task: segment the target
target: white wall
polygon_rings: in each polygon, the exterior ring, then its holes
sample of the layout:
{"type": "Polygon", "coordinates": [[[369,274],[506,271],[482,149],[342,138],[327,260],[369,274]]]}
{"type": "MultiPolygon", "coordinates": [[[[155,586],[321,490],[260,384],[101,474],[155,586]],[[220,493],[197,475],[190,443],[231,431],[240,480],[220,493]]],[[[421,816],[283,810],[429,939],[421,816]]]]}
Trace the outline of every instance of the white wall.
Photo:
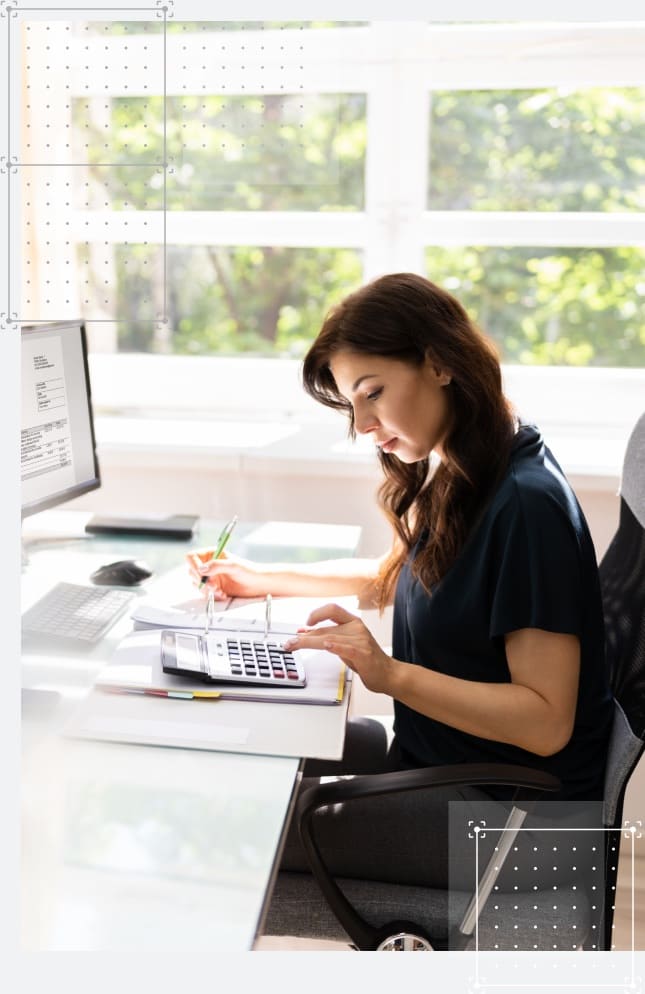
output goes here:
{"type": "MultiPolygon", "coordinates": [[[[101,489],[75,501],[74,507],[106,512],[123,513],[175,511],[198,514],[215,519],[227,519],[236,513],[245,520],[289,520],[357,524],[364,528],[360,552],[365,555],[379,555],[389,543],[389,530],[374,497],[380,480],[380,469],[373,454],[366,455],[364,447],[354,456],[340,434],[336,441],[323,426],[303,430],[300,443],[292,437],[275,445],[228,452],[219,447],[197,449],[189,447],[190,428],[186,428],[186,445],[138,446],[99,445],[99,458],[103,480],[101,489]],[[279,451],[281,445],[290,449],[289,453],[279,451]]],[[[599,559],[603,555],[616,526],[618,517],[618,474],[595,475],[568,473],[587,517],[599,559]]]]}

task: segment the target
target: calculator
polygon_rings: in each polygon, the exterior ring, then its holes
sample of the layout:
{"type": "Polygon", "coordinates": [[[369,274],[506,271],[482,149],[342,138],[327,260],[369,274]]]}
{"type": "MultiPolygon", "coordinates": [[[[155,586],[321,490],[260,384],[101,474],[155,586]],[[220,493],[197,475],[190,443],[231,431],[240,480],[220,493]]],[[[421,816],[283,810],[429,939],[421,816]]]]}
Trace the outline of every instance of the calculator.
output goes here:
{"type": "Polygon", "coordinates": [[[201,634],[164,630],[161,634],[161,661],[164,672],[182,676],[188,676],[208,682],[221,682],[279,687],[305,687],[306,675],[301,663],[292,653],[283,649],[279,641],[274,638],[263,638],[254,633],[220,631],[201,634]]]}

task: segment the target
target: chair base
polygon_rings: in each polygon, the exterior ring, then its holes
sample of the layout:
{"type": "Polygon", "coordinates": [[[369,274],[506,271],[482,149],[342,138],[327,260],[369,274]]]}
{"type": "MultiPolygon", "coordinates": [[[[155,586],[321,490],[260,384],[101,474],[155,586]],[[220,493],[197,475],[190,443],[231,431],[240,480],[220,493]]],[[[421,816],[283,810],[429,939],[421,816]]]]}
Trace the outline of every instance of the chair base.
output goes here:
{"type": "Polygon", "coordinates": [[[401,932],[389,937],[378,945],[377,951],[391,951],[418,952],[416,951],[430,952],[434,951],[434,947],[423,937],[412,933],[401,932]]]}
{"type": "MultiPolygon", "coordinates": [[[[493,893],[483,914],[478,931],[478,947],[482,950],[574,951],[584,943],[590,948],[602,948],[597,939],[598,927],[593,928],[589,902],[582,892],[561,888],[555,900],[552,893],[493,893]]],[[[365,919],[372,924],[401,921],[417,923],[417,928],[430,938],[429,947],[435,951],[455,949],[455,930],[460,923],[470,895],[453,892],[449,901],[447,892],[420,887],[400,886],[342,878],[337,881],[348,899],[365,919]]],[[[269,908],[264,933],[268,935],[287,935],[331,940],[354,944],[330,909],[313,877],[305,873],[280,872],[277,878],[273,899],[269,908]]],[[[415,928],[405,928],[405,934],[415,934],[415,928]]],[[[475,949],[474,936],[467,947],[475,949]]]]}

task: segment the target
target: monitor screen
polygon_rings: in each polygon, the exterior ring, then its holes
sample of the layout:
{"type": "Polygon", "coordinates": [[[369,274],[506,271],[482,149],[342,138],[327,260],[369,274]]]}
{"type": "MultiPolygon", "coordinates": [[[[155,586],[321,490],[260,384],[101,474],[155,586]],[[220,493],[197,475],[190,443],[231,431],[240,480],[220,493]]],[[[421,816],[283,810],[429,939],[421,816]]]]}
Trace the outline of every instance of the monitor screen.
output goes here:
{"type": "Polygon", "coordinates": [[[68,321],[21,327],[21,495],[22,517],[47,509],[99,487],[100,475],[96,454],[85,328],[81,321],[68,321]]]}

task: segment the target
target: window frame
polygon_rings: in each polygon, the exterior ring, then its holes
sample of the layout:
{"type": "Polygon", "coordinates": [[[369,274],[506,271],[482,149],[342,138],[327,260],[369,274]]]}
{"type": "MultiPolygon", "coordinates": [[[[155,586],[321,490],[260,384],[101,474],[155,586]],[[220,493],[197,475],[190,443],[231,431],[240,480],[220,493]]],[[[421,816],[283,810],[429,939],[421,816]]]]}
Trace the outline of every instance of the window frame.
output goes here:
{"type": "MultiPolygon", "coordinates": [[[[645,21],[584,23],[442,24],[408,20],[371,22],[361,27],[267,31],[261,34],[273,47],[262,75],[266,90],[326,93],[366,93],[368,138],[365,165],[365,203],[363,211],[297,212],[112,212],[107,229],[105,211],[72,211],[72,230],[90,241],[163,240],[174,244],[271,245],[353,248],[363,252],[364,281],[389,271],[424,271],[424,251],[430,245],[584,246],[637,245],[645,244],[645,213],[428,211],[426,205],[431,90],[507,89],[583,85],[645,85],[645,21]],[[302,40],[305,55],[288,54],[281,68],[276,46],[279,39],[294,43],[302,40]]],[[[153,356],[93,353],[91,359],[96,401],[101,410],[144,410],[131,387],[141,384],[142,358],[149,369],[144,377],[149,383],[172,365],[174,390],[160,392],[166,412],[195,409],[195,376],[204,381],[226,382],[226,406],[199,392],[199,407],[233,417],[240,412],[240,399],[253,395],[254,409],[282,417],[317,418],[309,404],[301,402],[294,361],[277,358],[153,356]]],[[[137,72],[125,82],[96,57],[106,38],[90,39],[91,77],[82,71],[89,53],[74,49],[74,94],[104,96],[107,79],[111,96],[136,94],[137,72]]],[[[221,32],[228,46],[225,90],[216,66],[209,67],[210,93],[241,94],[255,92],[241,41],[253,41],[251,30],[234,39],[232,32],[221,32]]],[[[198,43],[190,33],[166,34],[164,49],[168,72],[165,93],[196,92],[196,75],[188,86],[178,74],[180,46],[198,43]]],[[[527,371],[523,382],[552,382],[552,367],[535,367],[527,371]]],[[[110,51],[118,60],[125,44],[134,45],[131,36],[109,36],[110,51]]],[[[620,382],[619,370],[594,370],[593,381],[620,382]]],[[[558,383],[578,382],[580,369],[557,374],[558,383]]],[[[146,36],[149,46],[157,38],[158,58],[164,36],[146,36]]],[[[620,410],[620,389],[615,402],[620,410]]]]}

